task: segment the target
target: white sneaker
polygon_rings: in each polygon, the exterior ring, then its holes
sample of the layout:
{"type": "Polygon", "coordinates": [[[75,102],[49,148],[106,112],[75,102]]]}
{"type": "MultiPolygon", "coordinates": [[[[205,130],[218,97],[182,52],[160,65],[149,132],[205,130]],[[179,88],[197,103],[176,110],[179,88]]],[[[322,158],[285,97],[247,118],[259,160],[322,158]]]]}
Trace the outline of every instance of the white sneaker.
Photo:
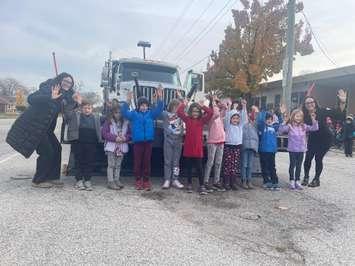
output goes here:
{"type": "Polygon", "coordinates": [[[172,183],[172,185],[176,188],[180,189],[184,188],[184,185],[179,182],[179,180],[174,180],[172,183]]]}
{"type": "Polygon", "coordinates": [[[170,181],[169,180],[165,180],[164,185],[163,183],[162,189],[169,189],[170,187],[170,181]]]}
{"type": "Polygon", "coordinates": [[[85,190],[86,189],[82,180],[81,180],[77,181],[77,182],[75,186],[76,189],[81,190],[85,190]]]}
{"type": "Polygon", "coordinates": [[[90,181],[86,181],[84,182],[85,188],[87,191],[92,191],[93,189],[90,181]]]}

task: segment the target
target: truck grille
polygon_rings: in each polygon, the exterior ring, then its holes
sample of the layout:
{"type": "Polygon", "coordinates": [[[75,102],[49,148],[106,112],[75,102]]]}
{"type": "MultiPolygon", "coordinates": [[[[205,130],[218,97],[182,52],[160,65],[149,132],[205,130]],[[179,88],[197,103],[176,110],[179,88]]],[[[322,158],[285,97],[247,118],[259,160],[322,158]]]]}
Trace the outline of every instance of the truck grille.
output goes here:
{"type": "MultiPolygon", "coordinates": [[[[139,86],[139,88],[138,90],[136,86],[134,86],[133,91],[134,91],[135,99],[135,104],[137,107],[137,102],[138,98],[142,96],[146,97],[149,101],[151,104],[154,98],[154,94],[156,89],[155,87],[143,86],[139,86]]],[[[175,89],[165,88],[164,89],[163,96],[165,108],[166,107],[172,99],[177,98],[176,91],[175,89]]],[[[181,90],[180,91],[183,97],[185,97],[185,91],[181,90]]]]}

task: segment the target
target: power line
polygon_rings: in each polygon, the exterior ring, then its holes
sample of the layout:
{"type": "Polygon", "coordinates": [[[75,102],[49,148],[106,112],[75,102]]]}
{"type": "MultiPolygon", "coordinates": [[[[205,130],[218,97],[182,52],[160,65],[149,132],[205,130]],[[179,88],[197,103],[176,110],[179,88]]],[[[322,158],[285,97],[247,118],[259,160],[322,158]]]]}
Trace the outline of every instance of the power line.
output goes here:
{"type": "Polygon", "coordinates": [[[168,57],[179,45],[180,41],[184,39],[191,31],[194,27],[200,20],[204,14],[205,14],[215,1],[216,0],[211,0],[206,7],[201,13],[199,16],[191,25],[184,33],[180,39],[175,42],[175,45],[162,57],[164,58],[168,57]]]}
{"type": "MultiPolygon", "coordinates": [[[[217,24],[230,10],[228,9],[226,12],[222,13],[228,6],[232,1],[233,0],[229,0],[210,22],[207,25],[200,33],[200,34],[196,36],[190,44],[184,48],[180,54],[175,58],[178,62],[182,60],[187,54],[189,54],[193,47],[199,43],[217,24]]],[[[233,5],[239,0],[235,0],[232,5],[233,5]]]]}
{"type": "Polygon", "coordinates": [[[195,0],[188,0],[187,4],[185,5],[180,14],[173,25],[170,29],[165,37],[160,43],[157,49],[155,50],[154,55],[162,49],[173,32],[178,26],[181,21],[182,21],[184,16],[185,16],[187,11],[191,6],[195,0]]]}
{"type": "Polygon", "coordinates": [[[304,16],[305,20],[308,25],[310,29],[311,34],[314,38],[316,42],[317,45],[322,53],[334,66],[338,67],[337,63],[329,56],[325,49],[316,35],[313,30],[312,26],[309,21],[308,18],[304,12],[305,11],[301,11],[303,16],[304,16]]]}
{"type": "Polygon", "coordinates": [[[207,56],[206,56],[196,62],[188,67],[184,68],[182,71],[182,72],[186,72],[188,70],[199,64],[206,59],[210,57],[210,55],[209,55],[207,56]]]}

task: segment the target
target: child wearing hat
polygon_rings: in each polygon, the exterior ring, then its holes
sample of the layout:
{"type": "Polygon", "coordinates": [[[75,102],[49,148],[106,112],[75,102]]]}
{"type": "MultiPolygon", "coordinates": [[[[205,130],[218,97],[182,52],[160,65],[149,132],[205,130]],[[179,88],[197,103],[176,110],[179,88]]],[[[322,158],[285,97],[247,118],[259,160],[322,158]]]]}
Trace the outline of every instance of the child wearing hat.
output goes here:
{"type": "MultiPolygon", "coordinates": [[[[163,110],[164,104],[162,100],[163,90],[161,86],[156,89],[157,103],[156,108],[149,109],[149,102],[147,98],[143,97],[138,98],[136,110],[129,110],[129,106],[127,103],[123,103],[121,112],[124,118],[130,121],[133,145],[134,165],[134,174],[136,178],[135,186],[137,190],[150,190],[151,188],[150,178],[152,146],[154,138],[154,120],[159,117],[163,110]]],[[[130,103],[133,97],[133,93],[128,93],[127,98],[127,102],[130,103]]]]}

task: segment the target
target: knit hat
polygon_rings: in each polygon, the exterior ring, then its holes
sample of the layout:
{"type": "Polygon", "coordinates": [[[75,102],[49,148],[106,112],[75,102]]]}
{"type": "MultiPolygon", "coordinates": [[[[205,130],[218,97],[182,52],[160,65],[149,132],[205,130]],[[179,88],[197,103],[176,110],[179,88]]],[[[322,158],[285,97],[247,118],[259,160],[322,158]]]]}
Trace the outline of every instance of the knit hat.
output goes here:
{"type": "Polygon", "coordinates": [[[149,102],[147,98],[143,96],[141,96],[140,98],[139,96],[137,103],[138,103],[137,105],[138,109],[141,105],[145,104],[149,106],[149,102]]]}
{"type": "Polygon", "coordinates": [[[230,113],[230,118],[231,120],[233,116],[239,116],[240,118],[240,112],[237,110],[231,110],[230,113]]]}
{"type": "Polygon", "coordinates": [[[354,119],[352,115],[348,115],[346,118],[346,119],[353,120],[354,119]]]}

